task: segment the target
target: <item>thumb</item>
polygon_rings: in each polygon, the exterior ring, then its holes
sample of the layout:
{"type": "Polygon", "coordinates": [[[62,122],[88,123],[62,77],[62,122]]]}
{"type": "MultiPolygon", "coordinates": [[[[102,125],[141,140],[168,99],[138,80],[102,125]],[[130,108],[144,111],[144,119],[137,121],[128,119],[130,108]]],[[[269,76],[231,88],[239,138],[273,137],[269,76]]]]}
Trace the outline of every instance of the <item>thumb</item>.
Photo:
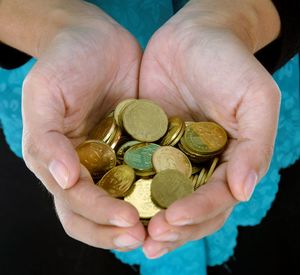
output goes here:
{"type": "Polygon", "coordinates": [[[280,93],[276,84],[272,83],[268,88],[260,87],[256,90],[249,91],[242,100],[237,112],[238,128],[238,135],[237,144],[229,159],[227,173],[227,178],[232,194],[237,200],[244,201],[248,201],[251,197],[256,185],[266,173],[272,158],[277,129],[280,101],[280,93]]]}
{"type": "MultiPolygon", "coordinates": [[[[54,131],[50,131],[42,134],[25,134],[23,136],[23,155],[26,163],[30,170],[40,178],[44,178],[42,174],[50,172],[57,183],[64,189],[70,188],[78,181],[80,172],[80,163],[77,154],[70,141],[63,135],[54,131]]],[[[24,129],[24,133],[30,131],[30,129],[24,129]]],[[[49,185],[50,190],[52,189],[49,185]]]]}
{"type": "MultiPolygon", "coordinates": [[[[54,179],[63,189],[70,188],[78,181],[80,172],[80,162],[76,152],[71,142],[63,133],[65,110],[64,100],[60,97],[51,84],[43,79],[39,78],[37,80],[30,77],[23,84],[22,112],[23,118],[23,154],[24,160],[29,169],[40,179],[45,178],[46,174],[50,172],[54,179]]],[[[46,186],[50,190],[54,189],[50,186],[46,186]]],[[[42,182],[46,185],[48,183],[42,182]]]]}

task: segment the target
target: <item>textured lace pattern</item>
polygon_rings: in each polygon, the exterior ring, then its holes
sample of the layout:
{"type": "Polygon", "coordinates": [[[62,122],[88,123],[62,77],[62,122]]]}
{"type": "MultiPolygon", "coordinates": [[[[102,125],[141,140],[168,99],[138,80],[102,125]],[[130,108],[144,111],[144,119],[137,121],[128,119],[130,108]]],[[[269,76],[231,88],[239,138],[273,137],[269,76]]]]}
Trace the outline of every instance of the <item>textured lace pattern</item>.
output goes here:
{"type": "MultiPolygon", "coordinates": [[[[297,55],[291,61],[273,75],[282,92],[282,100],[277,139],[274,154],[269,171],[257,187],[250,202],[237,205],[222,229],[210,236],[198,241],[191,242],[156,260],[147,260],[140,249],[131,252],[123,253],[112,251],[119,259],[128,264],[139,264],[143,275],[193,274],[206,275],[206,265],[214,265],[223,263],[233,254],[237,235],[237,226],[243,226],[256,225],[260,222],[270,208],[278,190],[278,183],[280,179],[279,170],[293,164],[300,156],[300,116],[299,83],[299,59],[297,55]]],[[[95,0],[89,1],[98,5],[133,33],[143,47],[156,29],[166,21],[173,13],[172,0],[166,0],[95,0]]],[[[32,60],[20,68],[10,71],[0,70],[0,122],[11,149],[17,156],[22,157],[21,144],[22,127],[21,110],[21,92],[23,79],[36,61],[32,60]]]]}

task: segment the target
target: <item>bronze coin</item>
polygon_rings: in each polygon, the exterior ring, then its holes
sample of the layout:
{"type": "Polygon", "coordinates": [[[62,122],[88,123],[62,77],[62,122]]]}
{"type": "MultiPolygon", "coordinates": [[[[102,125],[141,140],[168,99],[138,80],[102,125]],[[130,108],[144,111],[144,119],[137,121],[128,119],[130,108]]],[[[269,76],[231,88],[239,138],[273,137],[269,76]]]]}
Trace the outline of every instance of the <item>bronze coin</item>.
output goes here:
{"type": "Polygon", "coordinates": [[[81,163],[87,168],[93,178],[98,178],[102,176],[106,172],[112,168],[116,165],[116,157],[114,151],[106,144],[97,140],[87,140],[78,146],[76,149],[78,155],[81,163]]]}

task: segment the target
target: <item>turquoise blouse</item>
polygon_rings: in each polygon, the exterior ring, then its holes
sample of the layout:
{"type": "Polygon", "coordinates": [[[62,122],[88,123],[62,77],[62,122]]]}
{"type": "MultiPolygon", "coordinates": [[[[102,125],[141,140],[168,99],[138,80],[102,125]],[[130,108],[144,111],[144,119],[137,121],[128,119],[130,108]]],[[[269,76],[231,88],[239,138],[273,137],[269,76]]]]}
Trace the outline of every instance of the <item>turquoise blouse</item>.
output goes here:
{"type": "MultiPolygon", "coordinates": [[[[273,75],[282,92],[282,99],[278,131],[274,155],[268,172],[256,189],[251,200],[245,203],[241,203],[236,206],[224,226],[217,232],[201,240],[190,242],[156,260],[147,260],[140,249],[129,252],[122,252],[112,251],[122,262],[129,264],[138,264],[141,268],[141,275],[171,275],[175,274],[186,275],[196,274],[205,275],[207,265],[215,265],[223,263],[233,254],[238,232],[237,227],[255,225],[259,223],[269,210],[277,192],[280,178],[279,170],[292,164],[300,157],[300,127],[299,74],[299,58],[296,56],[273,75]]],[[[95,0],[89,1],[99,6],[133,34],[144,48],[152,34],[157,29],[173,15],[175,10],[186,2],[185,0],[174,1],[170,0],[95,0]]],[[[8,71],[0,69],[0,123],[12,151],[22,158],[21,147],[22,123],[21,112],[21,89],[24,78],[35,62],[33,59],[18,69],[8,71]]]]}

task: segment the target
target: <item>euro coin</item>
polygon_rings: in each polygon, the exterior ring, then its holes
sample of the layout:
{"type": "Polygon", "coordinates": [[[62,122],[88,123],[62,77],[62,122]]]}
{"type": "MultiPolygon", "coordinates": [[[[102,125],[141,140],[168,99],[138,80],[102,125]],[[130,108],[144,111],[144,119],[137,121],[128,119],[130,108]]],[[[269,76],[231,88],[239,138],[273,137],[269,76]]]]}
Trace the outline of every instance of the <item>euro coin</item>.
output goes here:
{"type": "Polygon", "coordinates": [[[123,117],[122,118],[124,127],[128,134],[132,136],[134,139],[145,142],[153,142],[159,140],[166,133],[168,126],[168,119],[166,114],[160,106],[151,101],[145,100],[137,100],[126,107],[123,113],[123,117]]]}
{"type": "Polygon", "coordinates": [[[141,219],[149,219],[151,218],[161,210],[161,208],[160,208],[153,203],[151,199],[151,195],[150,191],[152,179],[140,179],[134,183],[131,193],[124,198],[125,201],[133,205],[137,210],[141,219]]]}
{"type": "Polygon", "coordinates": [[[116,197],[123,197],[127,194],[135,180],[135,175],[134,170],[130,167],[126,165],[121,165],[113,168],[109,171],[98,181],[97,185],[102,188],[110,194],[111,196],[116,197]]]}
{"type": "Polygon", "coordinates": [[[169,146],[163,146],[159,148],[153,153],[152,161],[155,171],[158,172],[169,169],[175,169],[179,171],[188,177],[190,177],[192,173],[192,167],[191,163],[188,158],[183,152],[176,148],[169,146]]]}
{"type": "Polygon", "coordinates": [[[143,172],[148,172],[153,171],[152,156],[153,154],[160,146],[154,143],[142,143],[133,146],[126,151],[124,157],[124,162],[135,170],[143,172]]]}
{"type": "Polygon", "coordinates": [[[116,157],[114,151],[106,144],[97,140],[87,140],[78,146],[76,149],[78,155],[81,163],[87,168],[93,178],[96,179],[100,177],[109,170],[113,168],[116,164],[116,157]]]}
{"type": "Polygon", "coordinates": [[[220,153],[224,149],[227,142],[227,135],[225,131],[222,127],[217,124],[213,122],[196,122],[186,127],[183,140],[185,141],[185,147],[196,154],[205,155],[220,153]]]}
{"type": "Polygon", "coordinates": [[[153,201],[157,205],[162,208],[167,208],[174,202],[190,194],[194,191],[192,180],[187,177],[183,174],[177,170],[173,169],[169,169],[160,172],[155,175],[152,181],[151,188],[151,197],[153,201]]]}

